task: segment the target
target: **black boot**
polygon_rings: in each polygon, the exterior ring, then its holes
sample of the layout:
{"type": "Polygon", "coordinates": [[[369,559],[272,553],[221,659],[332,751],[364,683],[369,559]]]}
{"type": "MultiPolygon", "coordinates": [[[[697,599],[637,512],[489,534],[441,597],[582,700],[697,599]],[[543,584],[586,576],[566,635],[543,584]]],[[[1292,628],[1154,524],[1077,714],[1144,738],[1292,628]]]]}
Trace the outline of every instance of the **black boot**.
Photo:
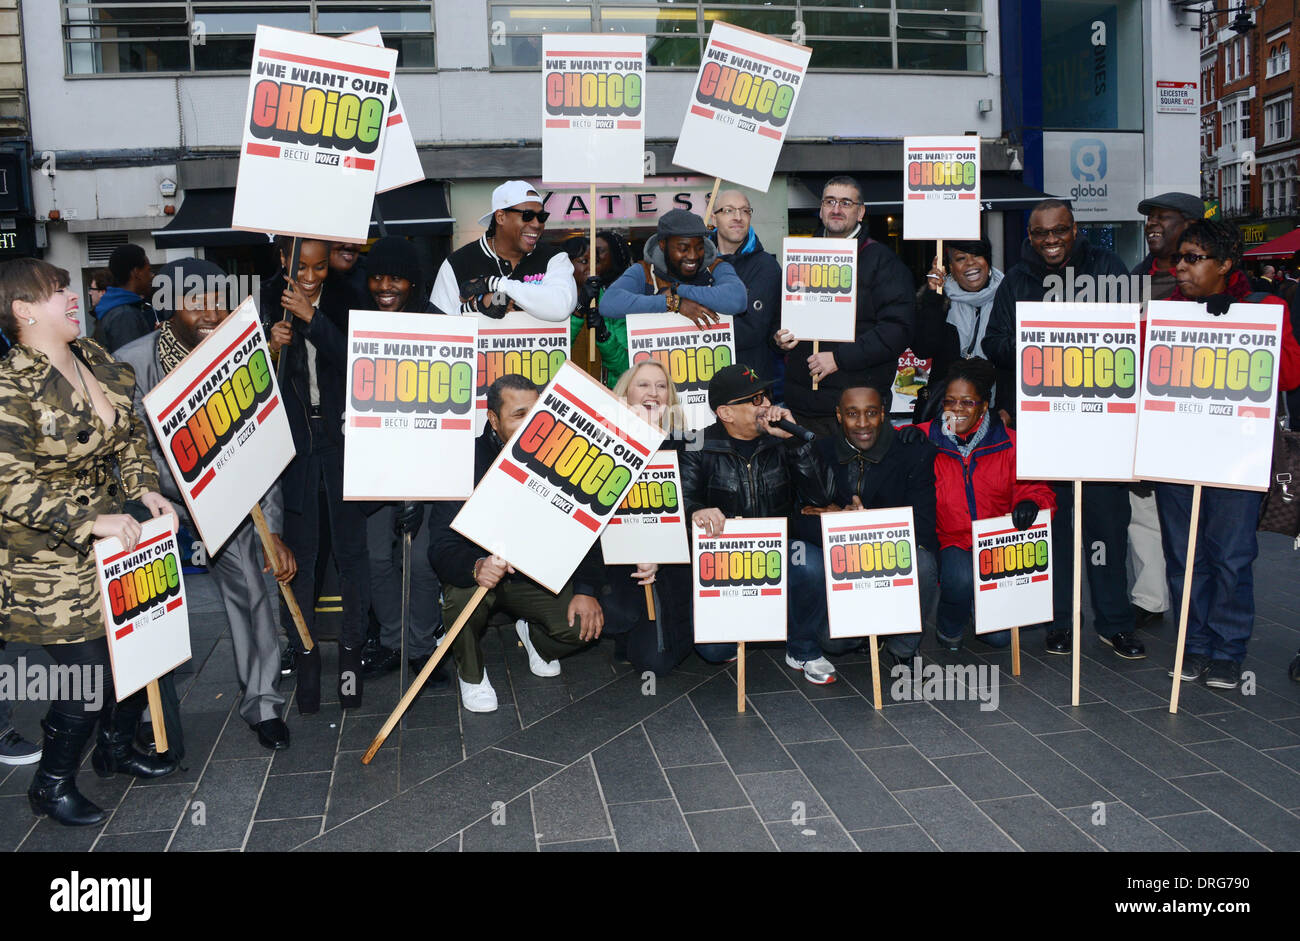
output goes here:
{"type": "Polygon", "coordinates": [[[48,817],[65,826],[87,826],[100,824],[110,815],[82,795],[76,788],[75,776],[84,748],[94,729],[95,717],[76,716],[50,711],[42,725],[45,731],[41,761],[28,792],[29,801],[33,811],[38,817],[48,817]]]}
{"type": "Polygon", "coordinates": [[[361,706],[363,695],[362,646],[350,647],[339,641],[339,684],[338,689],[340,705],[342,709],[353,709],[361,706]]]}
{"type": "MultiPolygon", "coordinates": [[[[93,769],[101,777],[108,777],[117,772],[144,779],[158,778],[174,773],[178,763],[169,755],[149,755],[136,749],[134,742],[144,707],[144,693],[138,693],[121,702],[104,708],[100,715],[98,741],[91,757],[93,769]]],[[[154,720],[161,721],[162,717],[158,716],[154,720]]]]}
{"type": "Polygon", "coordinates": [[[296,654],[297,680],[296,700],[299,714],[303,716],[317,714],[320,709],[321,656],[319,644],[315,644],[310,652],[298,650],[296,654]]]}

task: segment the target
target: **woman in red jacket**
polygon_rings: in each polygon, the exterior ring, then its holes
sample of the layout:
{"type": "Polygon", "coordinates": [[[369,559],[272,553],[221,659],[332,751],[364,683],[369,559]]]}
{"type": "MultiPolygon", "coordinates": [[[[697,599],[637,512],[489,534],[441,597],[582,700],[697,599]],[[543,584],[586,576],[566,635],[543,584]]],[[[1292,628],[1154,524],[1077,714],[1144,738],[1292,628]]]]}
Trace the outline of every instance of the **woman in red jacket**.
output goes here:
{"type": "MultiPolygon", "coordinates": [[[[997,415],[989,410],[989,398],[997,375],[993,365],[981,358],[957,360],[947,372],[942,419],[918,425],[938,451],[934,464],[936,484],[936,527],[940,550],[939,567],[940,591],[937,630],[940,642],[950,650],[957,651],[972,614],[974,583],[971,553],[973,520],[1011,514],[1015,526],[1023,531],[1033,523],[1040,509],[1055,509],[1052,491],[1044,482],[1016,480],[1015,433],[1005,427],[997,415]]],[[[1000,649],[1011,643],[1009,630],[978,636],[981,641],[1000,649]]]]}

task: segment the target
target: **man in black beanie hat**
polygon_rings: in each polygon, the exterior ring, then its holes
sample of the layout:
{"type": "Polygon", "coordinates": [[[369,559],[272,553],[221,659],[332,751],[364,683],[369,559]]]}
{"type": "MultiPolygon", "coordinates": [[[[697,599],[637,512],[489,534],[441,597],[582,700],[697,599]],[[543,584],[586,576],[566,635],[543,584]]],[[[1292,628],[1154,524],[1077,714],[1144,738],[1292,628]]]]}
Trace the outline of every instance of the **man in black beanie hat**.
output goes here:
{"type": "Polygon", "coordinates": [[[378,240],[371,247],[365,257],[367,287],[377,310],[422,313],[436,313],[435,307],[428,301],[424,275],[415,246],[403,237],[389,236],[378,240]]]}
{"type": "MultiPolygon", "coordinates": [[[[248,517],[207,565],[221,593],[229,624],[238,682],[243,691],[239,711],[265,748],[281,749],[289,746],[289,731],[281,716],[286,699],[278,690],[280,656],[277,619],[278,601],[269,590],[261,574],[271,570],[270,560],[261,566],[262,552],[253,522],[248,517]]],[[[114,355],[134,368],[136,380],[135,407],[142,422],[150,428],[142,398],[224,321],[235,298],[227,298],[227,289],[234,281],[214,264],[193,257],[167,263],[155,278],[155,301],[167,317],[160,328],[123,346],[114,355]]],[[[277,579],[287,585],[297,572],[294,556],[280,536],[283,529],[283,506],[278,482],[262,497],[261,505],[276,548],[277,579]]],[[[150,450],[159,475],[161,493],[171,500],[180,518],[191,526],[178,486],[171,475],[156,435],[150,430],[150,450]]]]}

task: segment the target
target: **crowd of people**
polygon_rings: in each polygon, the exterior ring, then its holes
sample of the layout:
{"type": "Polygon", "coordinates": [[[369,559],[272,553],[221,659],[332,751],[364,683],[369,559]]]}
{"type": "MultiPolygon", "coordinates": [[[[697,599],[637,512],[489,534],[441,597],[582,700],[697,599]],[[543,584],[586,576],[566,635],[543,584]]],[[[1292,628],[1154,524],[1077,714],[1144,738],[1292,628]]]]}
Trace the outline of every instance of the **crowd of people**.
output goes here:
{"type": "MultiPolygon", "coordinates": [[[[988,239],[948,240],[919,287],[894,251],[868,234],[861,187],[846,175],[824,185],[817,235],[856,240],[858,263],[854,341],[813,345],[779,328],[781,272],[751,226],[752,206],[741,190],[718,193],[710,222],[687,210],[665,212],[638,262],[620,233],[603,229],[590,241],[546,242],[543,198],[527,182],[509,181],[494,190],[482,237],[450,254],[429,285],[416,247],[403,238],[383,237],[372,245],[280,240],[278,273],[263,284],[258,306],[279,371],[296,456],[261,502],[273,539],[265,553],[248,520],[207,563],[225,605],[241,696],[239,714],[268,749],[290,746],[281,677],[296,673],[295,707],[302,717],[320,711],[322,677],[320,644],[306,648],[264,573],[289,586],[314,640],[319,559],[332,551],[342,592],[337,684],[343,709],[362,704],[366,677],[425,665],[441,633],[483,588],[487,591],[431,681],[446,684],[454,670],[463,709],[480,714],[498,709],[480,638],[495,616],[511,622],[535,675],[556,676],[564,658],[609,635],[615,656],[643,671],[667,674],[694,652],[714,664],[735,659],[735,645],[695,644],[689,565],[605,565],[598,540],[559,593],[553,593],[453,530],[459,502],[366,503],[342,499],[348,311],[361,309],[501,318],[512,310],[591,332],[603,381],[631,408],[663,430],[679,455],[683,512],[697,532],[716,535],[734,517],[785,517],[791,526],[786,664],[814,685],[836,682],[835,659],[874,639],[829,637],[819,518],[826,511],[911,507],[923,623],[949,652],[971,641],[993,650],[1009,645],[1009,632],[974,634],[971,521],[1008,514],[1021,531],[1052,512],[1054,558],[1068,559],[1076,524],[1092,550],[1084,555],[1095,631],[1119,658],[1145,657],[1140,631],[1177,609],[1186,563],[1191,488],[1174,484],[1085,483],[1080,521],[1063,486],[1016,478],[1015,302],[1044,300],[1051,276],[1149,275],[1150,298],[1201,302],[1214,314],[1235,302],[1286,304],[1285,296],[1247,279],[1235,230],[1202,218],[1200,199],[1175,192],[1142,201],[1148,255],[1132,266],[1080,234],[1069,203],[1049,198],[1033,208],[1018,262],[1001,272],[988,239]],[[697,434],[689,428],[671,375],[656,360],[629,363],[626,316],[675,312],[702,328],[734,317],[737,361],[713,374],[706,393],[715,421],[697,434]],[[911,422],[890,421],[896,364],[907,349],[934,365],[911,422]],[[409,556],[409,618],[401,611],[402,555],[409,556]],[[792,435],[788,421],[816,434],[792,435]]],[[[0,328],[12,346],[0,370],[0,635],[8,642],[42,645],[56,663],[99,665],[112,680],[90,544],[110,535],[133,547],[144,519],[186,510],[144,413],[143,398],[230,313],[222,292],[183,291],[157,310],[147,303],[154,274],[142,250],[124,245],[93,282],[95,323],[86,322],[67,272],[31,258],[0,265],[0,328]]],[[[51,702],[39,748],[8,727],[8,704],[0,701],[0,762],[40,763],[28,794],[34,812],[72,826],[97,823],[107,815],[77,790],[74,775],[95,728],[94,771],[154,778],[174,771],[177,759],[140,734],[142,694],[115,703],[110,687],[102,710],[72,699],[51,702]]],[[[1208,487],[1203,495],[1182,679],[1236,688],[1254,621],[1253,564],[1261,493],[1208,487]]],[[[487,390],[487,423],[474,449],[476,482],[522,423],[542,390],[524,376],[504,375],[487,390]]],[[[1045,653],[1071,653],[1070,579],[1057,576],[1045,653]]],[[[173,284],[214,283],[221,270],[192,257],[168,264],[161,274],[173,284]]],[[[1300,388],[1300,353],[1287,319],[1279,388],[1300,388]]],[[[922,634],[889,634],[882,648],[893,665],[912,661],[922,634]]],[[[1300,682],[1300,655],[1289,673],[1300,682]]]]}

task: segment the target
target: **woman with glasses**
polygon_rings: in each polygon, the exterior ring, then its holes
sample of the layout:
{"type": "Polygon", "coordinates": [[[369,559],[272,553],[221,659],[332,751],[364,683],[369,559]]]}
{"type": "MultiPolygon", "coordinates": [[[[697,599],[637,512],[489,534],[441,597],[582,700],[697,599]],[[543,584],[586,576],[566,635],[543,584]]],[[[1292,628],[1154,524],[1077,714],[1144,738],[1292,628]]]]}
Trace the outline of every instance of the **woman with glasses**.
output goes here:
{"type": "MultiPolygon", "coordinates": [[[[918,426],[938,450],[933,464],[936,484],[936,534],[938,538],[940,595],[937,620],[938,641],[950,650],[959,650],[973,611],[974,583],[971,554],[973,521],[1011,514],[1015,528],[1024,531],[1034,522],[1040,509],[1056,509],[1051,489],[1043,482],[1016,479],[1015,435],[988,406],[996,372],[983,358],[958,359],[948,370],[942,401],[942,418],[918,426]]],[[[997,649],[1010,644],[1009,630],[977,636],[981,641],[997,649]]]]}

